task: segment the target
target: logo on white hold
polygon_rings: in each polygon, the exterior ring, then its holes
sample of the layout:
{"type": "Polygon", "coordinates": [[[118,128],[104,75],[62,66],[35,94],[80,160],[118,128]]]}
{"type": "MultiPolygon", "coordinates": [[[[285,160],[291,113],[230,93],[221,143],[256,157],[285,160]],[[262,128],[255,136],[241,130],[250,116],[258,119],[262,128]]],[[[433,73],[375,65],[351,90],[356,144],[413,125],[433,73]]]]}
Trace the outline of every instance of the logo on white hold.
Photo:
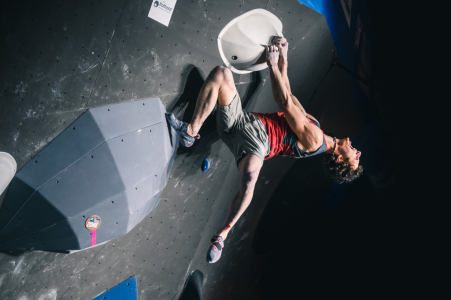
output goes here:
{"type": "Polygon", "coordinates": [[[85,227],[89,230],[96,230],[100,227],[101,223],[101,220],[99,216],[95,215],[92,216],[86,219],[85,223],[85,227]]]}
{"type": "Polygon", "coordinates": [[[93,228],[97,228],[97,224],[99,223],[88,222],[87,227],[93,228]]]}
{"type": "Polygon", "coordinates": [[[168,7],[167,4],[166,6],[164,2],[161,2],[155,1],[154,6],[157,7],[159,6],[160,8],[165,10],[169,12],[171,12],[173,8],[174,7],[168,7]]]}

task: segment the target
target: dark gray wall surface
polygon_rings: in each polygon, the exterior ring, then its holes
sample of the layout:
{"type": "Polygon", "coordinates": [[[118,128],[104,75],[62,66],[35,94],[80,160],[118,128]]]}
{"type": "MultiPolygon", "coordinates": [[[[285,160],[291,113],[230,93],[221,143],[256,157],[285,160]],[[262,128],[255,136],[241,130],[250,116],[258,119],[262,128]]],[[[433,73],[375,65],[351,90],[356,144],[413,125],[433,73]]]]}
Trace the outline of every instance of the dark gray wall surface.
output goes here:
{"type": "MultiPolygon", "coordinates": [[[[21,168],[88,108],[158,96],[167,110],[186,120],[190,119],[202,82],[214,66],[222,64],[217,47],[216,36],[229,21],[243,13],[256,8],[265,8],[281,19],[284,33],[290,43],[288,72],[293,93],[309,111],[310,102],[323,90],[329,88],[322,80],[326,75],[343,80],[344,73],[328,72],[334,53],[334,46],[324,17],[294,0],[228,1],[178,1],[168,28],[147,18],[152,1],[83,1],[71,4],[50,1],[2,4],[2,37],[0,41],[1,61],[5,71],[0,76],[0,151],[11,152],[21,168]]],[[[229,200],[237,186],[239,175],[230,151],[218,138],[212,117],[207,120],[200,133],[202,137],[191,149],[180,149],[158,206],[129,233],[100,246],[69,255],[49,252],[0,253],[0,298],[8,299],[91,299],[133,275],[137,276],[140,299],[175,299],[182,289],[186,277],[196,268],[204,274],[203,299],[258,299],[262,292],[259,287],[267,256],[256,256],[252,251],[252,240],[261,214],[273,191],[295,159],[276,157],[266,162],[260,174],[253,201],[226,241],[223,257],[217,264],[207,265],[205,255],[211,237],[225,216],[229,200]],[[205,157],[210,159],[211,169],[202,173],[200,166],[205,157]]],[[[234,76],[244,107],[250,111],[271,112],[279,110],[272,98],[268,69],[258,73],[234,76]]],[[[334,94],[322,93],[331,98],[321,106],[325,110],[334,100],[334,94]]],[[[347,85],[341,94],[352,98],[347,85]]]]}

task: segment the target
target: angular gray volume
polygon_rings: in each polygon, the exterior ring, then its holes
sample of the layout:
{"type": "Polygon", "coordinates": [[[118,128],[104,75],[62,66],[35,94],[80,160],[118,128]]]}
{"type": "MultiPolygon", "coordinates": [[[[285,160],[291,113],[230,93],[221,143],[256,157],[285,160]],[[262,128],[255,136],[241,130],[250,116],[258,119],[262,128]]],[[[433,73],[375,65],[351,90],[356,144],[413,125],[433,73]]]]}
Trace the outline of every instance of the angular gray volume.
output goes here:
{"type": "Polygon", "coordinates": [[[158,97],[143,100],[89,109],[21,169],[12,180],[0,212],[0,250],[78,250],[92,247],[91,231],[85,228],[85,221],[92,215],[100,216],[101,224],[96,231],[96,245],[127,233],[145,217],[157,204],[167,181],[179,143],[175,132],[167,123],[165,116],[165,109],[158,97]]]}

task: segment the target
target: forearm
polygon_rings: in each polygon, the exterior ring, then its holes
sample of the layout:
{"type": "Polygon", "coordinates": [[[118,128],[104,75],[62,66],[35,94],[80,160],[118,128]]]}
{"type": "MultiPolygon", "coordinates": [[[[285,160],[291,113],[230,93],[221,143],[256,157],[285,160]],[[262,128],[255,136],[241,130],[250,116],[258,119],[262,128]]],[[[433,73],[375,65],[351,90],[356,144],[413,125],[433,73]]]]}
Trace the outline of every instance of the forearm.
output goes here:
{"type": "Polygon", "coordinates": [[[273,65],[269,67],[270,71],[270,74],[272,90],[273,96],[276,102],[281,109],[283,109],[288,103],[288,101],[291,101],[290,96],[289,90],[287,88],[285,84],[285,82],[279,69],[278,66],[273,65]]]}
{"type": "Polygon", "coordinates": [[[288,77],[287,73],[288,63],[286,57],[282,56],[279,57],[278,66],[279,72],[280,72],[284,83],[286,87],[288,92],[291,96],[291,99],[295,105],[299,108],[302,113],[308,117],[311,116],[307,114],[307,113],[297,98],[293,95],[292,95],[288,77]]]}
{"type": "Polygon", "coordinates": [[[288,61],[286,56],[279,56],[278,67],[281,74],[286,87],[289,93],[291,94],[291,89],[287,73],[288,65],[288,61]]]}

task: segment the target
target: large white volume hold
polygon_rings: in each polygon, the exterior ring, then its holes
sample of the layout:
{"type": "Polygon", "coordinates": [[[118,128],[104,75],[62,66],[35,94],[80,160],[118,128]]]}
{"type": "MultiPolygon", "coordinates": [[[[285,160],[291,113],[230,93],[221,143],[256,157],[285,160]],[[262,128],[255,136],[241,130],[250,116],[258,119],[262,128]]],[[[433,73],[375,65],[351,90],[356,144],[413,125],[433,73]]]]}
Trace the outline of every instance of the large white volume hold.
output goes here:
{"type": "Polygon", "coordinates": [[[14,176],[16,172],[17,164],[13,157],[9,154],[5,152],[0,152],[0,194],[2,194],[11,181],[14,176]]]}
{"type": "Polygon", "coordinates": [[[263,9],[254,9],[237,17],[229,22],[221,31],[218,36],[218,47],[220,55],[225,65],[235,73],[239,74],[243,74],[262,70],[267,68],[265,50],[265,45],[270,45],[274,36],[282,36],[282,22],[275,15],[268,11],[263,9]]]}

